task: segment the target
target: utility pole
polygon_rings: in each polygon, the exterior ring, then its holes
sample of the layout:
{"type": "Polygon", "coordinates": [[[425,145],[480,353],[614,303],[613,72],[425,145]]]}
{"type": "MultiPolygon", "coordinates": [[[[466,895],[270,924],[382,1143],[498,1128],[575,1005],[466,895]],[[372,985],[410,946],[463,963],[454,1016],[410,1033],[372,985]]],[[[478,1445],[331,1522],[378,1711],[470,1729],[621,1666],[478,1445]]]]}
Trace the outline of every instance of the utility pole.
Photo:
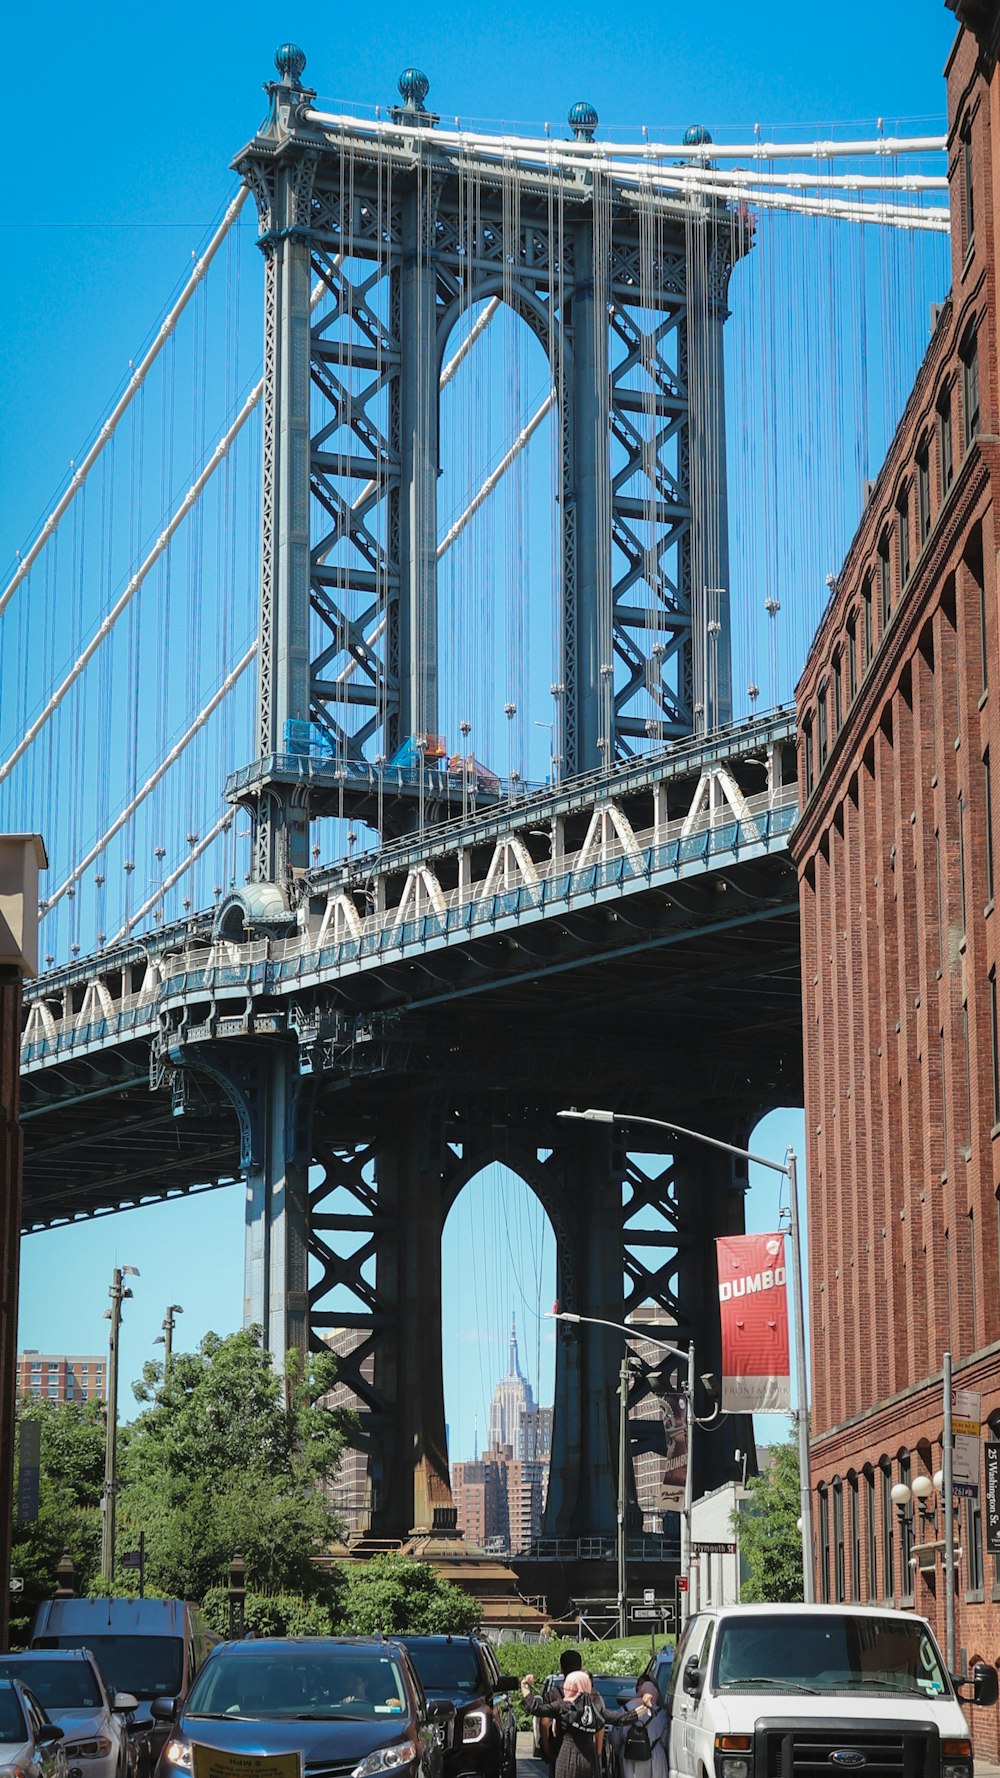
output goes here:
{"type": "Polygon", "coordinates": [[[136,1267],[115,1267],[109,1294],[112,1306],[104,1315],[110,1320],[106,1441],[103,1507],[101,1569],[102,1580],[109,1593],[113,1587],[115,1570],[117,1429],[119,1338],[123,1301],[133,1296],[132,1289],[122,1283],[125,1275],[140,1276],[136,1267]]]}
{"type": "Polygon", "coordinates": [[[626,1347],[621,1363],[619,1393],[620,1398],[617,1518],[617,1577],[618,1637],[624,1639],[627,1635],[627,1469],[627,1413],[630,1378],[630,1358],[626,1347]]]}
{"type": "Polygon", "coordinates": [[[944,1516],[944,1564],[946,1640],[946,1661],[949,1673],[955,1673],[955,1538],[953,1484],[953,1395],[952,1356],[950,1350],[943,1354],[943,1399],[942,1508],[944,1516]]]}

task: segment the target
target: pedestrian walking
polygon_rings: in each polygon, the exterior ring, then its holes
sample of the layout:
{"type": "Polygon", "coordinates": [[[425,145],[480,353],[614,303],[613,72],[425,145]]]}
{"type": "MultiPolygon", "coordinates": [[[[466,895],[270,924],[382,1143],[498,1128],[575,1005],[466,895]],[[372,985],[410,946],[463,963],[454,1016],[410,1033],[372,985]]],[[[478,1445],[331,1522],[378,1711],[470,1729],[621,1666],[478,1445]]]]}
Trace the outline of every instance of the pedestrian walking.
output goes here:
{"type": "Polygon", "coordinates": [[[649,1706],[650,1714],[644,1719],[615,1730],[615,1741],[622,1778],[668,1778],[668,1719],[661,1702],[658,1688],[652,1680],[646,1678],[637,1686],[635,1695],[627,1702],[626,1709],[636,1711],[644,1703],[649,1706]]]}

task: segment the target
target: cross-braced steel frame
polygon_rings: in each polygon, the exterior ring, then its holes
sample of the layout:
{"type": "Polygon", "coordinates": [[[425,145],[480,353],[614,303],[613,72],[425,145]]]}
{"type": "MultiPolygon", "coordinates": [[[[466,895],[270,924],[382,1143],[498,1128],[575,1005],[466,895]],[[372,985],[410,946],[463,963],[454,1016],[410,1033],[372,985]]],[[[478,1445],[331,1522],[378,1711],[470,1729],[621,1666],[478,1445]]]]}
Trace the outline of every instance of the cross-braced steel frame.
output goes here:
{"type": "MultiPolygon", "coordinates": [[[[439,378],[452,329],[478,305],[498,297],[520,314],[548,352],[558,426],[559,663],[553,745],[567,775],[620,762],[641,749],[728,720],[730,705],[724,422],[721,338],[729,273],[746,225],[725,210],[561,165],[526,170],[435,137],[433,116],[411,101],[394,115],[405,131],[317,127],[298,57],[284,63],[266,124],[235,162],[257,199],[265,264],[264,437],[258,755],[248,802],[257,824],[257,879],[285,884],[308,864],[309,814],[331,812],[331,791],[289,782],[279,763],[302,745],[303,725],[316,725],[339,766],[336,812],[352,807],[352,767],[382,765],[405,740],[438,733],[437,482],[440,467],[439,378]]],[[[406,811],[382,807],[383,825],[408,826],[406,811]]]]}

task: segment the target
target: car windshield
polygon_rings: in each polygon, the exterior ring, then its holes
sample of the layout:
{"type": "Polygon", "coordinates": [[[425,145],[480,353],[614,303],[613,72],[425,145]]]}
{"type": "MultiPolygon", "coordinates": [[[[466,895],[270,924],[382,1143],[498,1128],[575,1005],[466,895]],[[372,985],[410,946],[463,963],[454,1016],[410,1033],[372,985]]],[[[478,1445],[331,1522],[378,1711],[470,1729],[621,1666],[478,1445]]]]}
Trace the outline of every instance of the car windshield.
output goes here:
{"type": "Polygon", "coordinates": [[[18,1696],[9,1685],[0,1686],[0,1742],[22,1744],[27,1739],[23,1714],[18,1696]]]}
{"type": "Polygon", "coordinates": [[[425,1690],[446,1693],[452,1698],[469,1697],[482,1692],[484,1686],[475,1652],[469,1644],[423,1643],[419,1641],[407,1644],[414,1665],[425,1690]]]}
{"type": "Polygon", "coordinates": [[[244,1647],[210,1658],[200,1672],[189,1695],[184,1717],[319,1718],[326,1717],[358,1720],[402,1716],[406,1698],[405,1685],[398,1664],[392,1657],[322,1643],[281,1645],[272,1641],[252,1650],[244,1647]]]}
{"type": "Polygon", "coordinates": [[[94,1653],[109,1684],[114,1690],[130,1693],[138,1698],[175,1697],[182,1688],[183,1644],[179,1637],[94,1634],[89,1633],[39,1638],[34,1646],[41,1648],[87,1647],[94,1653]]]}
{"type": "Polygon", "coordinates": [[[45,1709],[100,1709],[103,1702],[91,1664],[84,1660],[59,1660],[46,1656],[35,1658],[27,1654],[22,1656],[0,1656],[0,1677],[17,1677],[28,1687],[45,1709]]]}
{"type": "Polygon", "coordinates": [[[843,1692],[924,1697],[942,1696],[951,1690],[934,1641],[923,1626],[896,1618],[825,1614],[774,1615],[722,1621],[716,1642],[713,1684],[719,1690],[755,1690],[762,1684],[775,1691],[785,1685],[790,1691],[843,1692]]]}
{"type": "Polygon", "coordinates": [[[633,1696],[638,1681],[620,1676],[592,1675],[592,1684],[600,1694],[605,1705],[616,1710],[622,1707],[622,1700],[626,1700],[633,1696]]]}

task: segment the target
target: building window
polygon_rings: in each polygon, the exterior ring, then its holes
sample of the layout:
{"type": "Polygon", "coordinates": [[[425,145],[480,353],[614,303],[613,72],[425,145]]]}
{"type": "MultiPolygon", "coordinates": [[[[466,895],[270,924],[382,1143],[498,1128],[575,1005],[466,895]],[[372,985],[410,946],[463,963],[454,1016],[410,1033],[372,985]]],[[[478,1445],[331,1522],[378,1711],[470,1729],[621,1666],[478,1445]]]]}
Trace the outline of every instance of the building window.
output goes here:
{"type": "Polygon", "coordinates": [[[967,449],[979,431],[980,419],[980,399],[978,345],[977,332],[973,324],[966,333],[960,352],[963,374],[964,441],[967,449]]]}
{"type": "MultiPolygon", "coordinates": [[[[911,1562],[914,1541],[913,1534],[913,1506],[911,1501],[910,1507],[900,1516],[900,1570],[900,1590],[903,1601],[912,1604],[914,1592],[913,1569],[911,1562]]],[[[904,1450],[899,1453],[899,1482],[909,1486],[911,1481],[911,1461],[909,1452],[904,1450]]]]}
{"type": "Polygon", "coordinates": [[[884,1459],[880,1461],[881,1483],[882,1557],[882,1598],[888,1602],[894,1600],[895,1584],[893,1503],[891,1499],[892,1477],[890,1459],[884,1459]]]}
{"type": "Polygon", "coordinates": [[[811,794],[814,786],[814,761],[812,723],[807,721],[803,726],[804,767],[806,794],[811,794]]]}
{"type": "Polygon", "coordinates": [[[935,829],[934,842],[937,942],[937,972],[939,979],[943,971],[944,923],[943,892],[941,862],[941,842],[939,829],[935,829]]]}
{"type": "Polygon", "coordinates": [[[919,444],[916,455],[917,473],[917,506],[919,543],[922,548],[929,534],[931,522],[930,479],[930,459],[929,442],[926,435],[919,444]]]}
{"type": "Polygon", "coordinates": [[[998,1027],[997,980],[996,965],[989,972],[990,1001],[993,1125],[1000,1125],[1000,1031],[998,1027]]]}
{"type": "Polygon", "coordinates": [[[861,598],[863,618],[862,637],[862,665],[864,671],[872,659],[873,645],[872,610],[871,584],[870,580],[866,577],[862,586],[861,598]]]}
{"type": "Polygon", "coordinates": [[[832,665],[833,699],[833,728],[834,736],[838,733],[842,723],[842,657],[839,647],[834,653],[832,665]]]}
{"type": "Polygon", "coordinates": [[[821,1485],[818,1490],[819,1544],[821,1599],[825,1604],[830,1602],[830,1522],[828,1493],[826,1487],[821,1485]]]}
{"type": "Polygon", "coordinates": [[[994,898],[994,856],[990,755],[988,747],[983,756],[984,819],[986,890],[986,900],[989,904],[994,898]]]}
{"type": "Polygon", "coordinates": [[[965,1531],[964,1542],[966,1553],[967,1596],[971,1593],[981,1593],[984,1586],[982,1519],[980,1499],[965,1501],[965,1531]]]}
{"type": "Polygon", "coordinates": [[[942,393],[938,406],[938,421],[941,469],[942,494],[947,494],[953,481],[954,467],[952,429],[951,395],[950,388],[946,388],[942,393]]]}
{"type": "Polygon", "coordinates": [[[818,692],[817,701],[817,746],[818,768],[821,772],[826,762],[828,748],[826,686],[825,681],[818,692]]]}
{"type": "Polygon", "coordinates": [[[889,536],[884,532],[878,547],[879,563],[880,613],[881,630],[883,634],[888,625],[891,609],[891,573],[889,536]]]}
{"type": "Polygon", "coordinates": [[[961,928],[963,933],[967,930],[966,907],[966,887],[965,828],[965,806],[963,793],[960,789],[957,800],[959,888],[960,894],[961,928]]]}
{"type": "Polygon", "coordinates": [[[911,561],[910,553],[909,498],[908,490],[904,489],[900,495],[897,505],[897,518],[899,577],[901,589],[907,584],[910,575],[911,561]]]}
{"type": "Polygon", "coordinates": [[[840,1477],[835,1477],[832,1484],[833,1504],[834,1598],[839,1604],[845,1601],[845,1549],[843,1499],[843,1485],[840,1477]]]}
{"type": "Polygon", "coordinates": [[[848,685],[848,699],[851,704],[856,694],[857,686],[857,647],[856,624],[856,610],[851,610],[846,626],[847,640],[848,685]]]}
{"type": "Polygon", "coordinates": [[[965,253],[967,259],[974,247],[975,229],[974,178],[971,122],[967,121],[961,133],[961,151],[963,186],[963,216],[965,253]]]}
{"type": "Polygon", "coordinates": [[[861,1542],[860,1503],[858,1477],[852,1474],[849,1478],[851,1513],[851,1600],[855,1603],[861,1602],[861,1542]]]}

